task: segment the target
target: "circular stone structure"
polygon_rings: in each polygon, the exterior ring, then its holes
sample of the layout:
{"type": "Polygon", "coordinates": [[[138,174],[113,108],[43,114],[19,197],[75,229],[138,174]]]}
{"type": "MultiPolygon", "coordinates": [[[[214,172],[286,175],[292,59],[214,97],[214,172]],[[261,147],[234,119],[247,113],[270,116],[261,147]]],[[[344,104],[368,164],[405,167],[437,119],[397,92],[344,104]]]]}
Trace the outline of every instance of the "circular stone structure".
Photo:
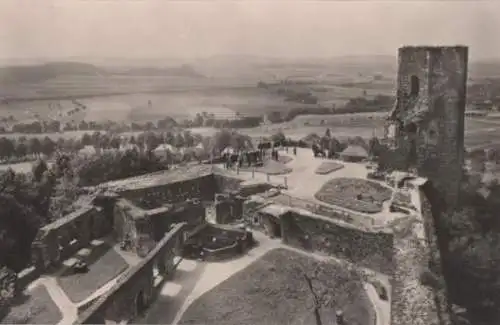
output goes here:
{"type": "Polygon", "coordinates": [[[338,206],[358,212],[371,214],[381,212],[384,201],[391,199],[392,193],[392,189],[376,182],[360,178],[334,178],[325,183],[315,195],[315,198],[325,203],[338,206]]]}
{"type": "Polygon", "coordinates": [[[218,261],[233,258],[242,254],[254,244],[252,233],[248,230],[237,227],[222,225],[207,224],[189,237],[185,243],[183,249],[183,258],[201,259],[207,261],[218,261]]]}

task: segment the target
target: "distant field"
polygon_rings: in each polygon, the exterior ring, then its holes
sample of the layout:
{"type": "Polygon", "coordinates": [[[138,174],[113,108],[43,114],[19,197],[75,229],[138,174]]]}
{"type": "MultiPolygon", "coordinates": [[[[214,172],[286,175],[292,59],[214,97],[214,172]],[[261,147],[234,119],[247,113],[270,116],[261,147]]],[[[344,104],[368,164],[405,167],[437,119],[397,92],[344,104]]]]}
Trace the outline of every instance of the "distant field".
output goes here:
{"type": "MultiPolygon", "coordinates": [[[[74,98],[90,108],[84,113],[79,113],[63,119],[64,122],[85,120],[145,121],[156,120],[167,115],[177,118],[192,116],[198,112],[213,113],[221,117],[232,116],[236,113],[244,115],[257,115],[272,111],[285,111],[297,107],[304,107],[304,104],[285,101],[285,96],[277,94],[276,89],[282,87],[276,79],[270,89],[257,88],[258,77],[248,78],[231,77],[203,78],[142,76],[110,76],[95,75],[91,76],[60,76],[37,83],[9,85],[0,85],[0,97],[19,99],[23,102],[12,101],[0,104],[0,116],[12,115],[19,120],[32,119],[35,112],[44,120],[50,114],[49,105],[60,104],[64,113],[75,108],[69,97],[74,98]],[[150,99],[152,107],[147,107],[150,99]]],[[[303,69],[300,73],[308,77],[312,83],[286,85],[285,87],[300,92],[309,91],[319,99],[319,105],[330,107],[333,105],[340,106],[350,99],[358,96],[372,97],[379,94],[392,94],[392,84],[386,81],[374,82],[365,76],[338,74],[320,76],[325,73],[322,69],[303,69]]],[[[276,70],[272,73],[276,78],[282,74],[284,79],[300,72],[293,69],[276,70]]],[[[265,69],[257,69],[256,74],[260,72],[265,76],[265,69]]]]}
{"type": "MultiPolygon", "coordinates": [[[[236,111],[245,114],[260,114],[269,109],[283,110],[290,107],[290,103],[285,103],[283,98],[268,93],[255,87],[249,88],[206,89],[200,90],[172,91],[167,93],[155,94],[138,93],[125,95],[103,96],[79,99],[79,102],[87,106],[87,110],[77,114],[60,119],[65,122],[85,120],[102,121],[108,120],[121,121],[133,121],[137,122],[160,119],[168,115],[175,118],[190,117],[202,112],[212,113],[221,118],[234,117],[236,111]],[[147,104],[151,100],[151,107],[147,104]]],[[[45,119],[51,114],[55,115],[56,109],[50,109],[49,105],[61,104],[63,113],[75,108],[74,104],[69,100],[54,101],[44,100],[36,100],[34,101],[0,103],[0,115],[5,117],[12,115],[18,120],[28,120],[33,118],[35,113],[39,114],[40,118],[45,119]]]]}

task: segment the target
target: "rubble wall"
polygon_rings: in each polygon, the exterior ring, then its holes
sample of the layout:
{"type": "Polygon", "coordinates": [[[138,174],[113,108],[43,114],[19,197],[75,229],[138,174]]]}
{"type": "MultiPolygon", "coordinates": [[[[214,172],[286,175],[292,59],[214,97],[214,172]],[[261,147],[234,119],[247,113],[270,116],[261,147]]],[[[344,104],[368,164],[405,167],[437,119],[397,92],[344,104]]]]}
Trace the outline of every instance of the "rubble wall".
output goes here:
{"type": "Polygon", "coordinates": [[[99,298],[95,303],[81,314],[74,324],[106,324],[110,322],[119,323],[123,321],[132,321],[143,311],[142,308],[147,308],[153,301],[161,288],[164,281],[171,277],[175,269],[173,262],[174,254],[174,250],[182,241],[182,236],[185,224],[179,224],[174,227],[140,263],[123,274],[116,284],[104,295],[99,298]],[[154,271],[155,268],[159,271],[158,276],[154,278],[154,271]]]}
{"type": "Polygon", "coordinates": [[[392,274],[393,262],[392,256],[393,252],[393,237],[391,233],[387,232],[372,232],[353,227],[347,224],[342,224],[326,218],[319,218],[313,215],[301,214],[294,211],[290,211],[281,216],[281,225],[282,239],[284,243],[304,250],[321,252],[338,258],[347,260],[357,265],[371,269],[388,275],[392,274]]]}
{"type": "Polygon", "coordinates": [[[405,325],[452,325],[447,298],[447,292],[441,269],[440,252],[438,245],[435,225],[430,202],[424,192],[420,190],[419,194],[421,202],[421,212],[410,217],[394,231],[394,262],[395,267],[392,282],[392,289],[391,320],[392,324],[405,325]],[[430,286],[422,282],[422,275],[425,270],[431,270],[437,280],[437,286],[430,286]]]}

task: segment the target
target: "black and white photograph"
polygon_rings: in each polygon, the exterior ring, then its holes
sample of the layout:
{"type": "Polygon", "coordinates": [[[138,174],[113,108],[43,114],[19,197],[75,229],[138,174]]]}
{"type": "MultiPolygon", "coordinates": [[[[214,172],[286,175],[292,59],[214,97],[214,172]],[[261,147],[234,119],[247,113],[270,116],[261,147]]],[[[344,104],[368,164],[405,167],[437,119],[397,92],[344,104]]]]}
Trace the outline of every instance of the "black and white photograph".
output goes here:
{"type": "Polygon", "coordinates": [[[500,37],[500,1],[447,0],[0,0],[0,324],[43,324],[66,325],[100,324],[231,325],[500,325],[500,37]]]}

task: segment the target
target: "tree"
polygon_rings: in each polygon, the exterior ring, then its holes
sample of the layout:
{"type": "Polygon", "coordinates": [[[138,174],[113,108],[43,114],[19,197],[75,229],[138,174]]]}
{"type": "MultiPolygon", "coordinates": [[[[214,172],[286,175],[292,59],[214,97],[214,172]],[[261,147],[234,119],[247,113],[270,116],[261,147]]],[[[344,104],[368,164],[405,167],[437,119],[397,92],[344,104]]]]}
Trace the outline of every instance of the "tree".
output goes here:
{"type": "Polygon", "coordinates": [[[14,144],[10,139],[3,137],[1,138],[0,139],[0,158],[4,158],[3,159],[13,156],[15,152],[15,148],[14,144]]]}
{"type": "Polygon", "coordinates": [[[90,134],[86,133],[84,134],[83,135],[81,139],[82,145],[87,146],[91,145],[92,143],[92,138],[90,134]]]}
{"type": "Polygon", "coordinates": [[[145,140],[146,146],[148,151],[152,151],[161,144],[161,141],[154,132],[148,132],[145,136],[145,140]]]}
{"type": "Polygon", "coordinates": [[[331,132],[330,128],[327,128],[325,132],[325,137],[327,138],[331,138],[331,132]]]}
{"type": "Polygon", "coordinates": [[[32,173],[35,180],[35,181],[40,182],[42,179],[43,175],[48,169],[47,163],[42,159],[38,159],[32,166],[32,173]]]}
{"type": "Polygon", "coordinates": [[[30,139],[28,143],[28,152],[32,153],[33,154],[38,155],[41,153],[42,149],[41,143],[39,139],[35,137],[34,137],[30,139]]]}
{"type": "Polygon", "coordinates": [[[181,133],[177,133],[175,136],[175,139],[173,145],[178,148],[184,147],[186,145],[185,140],[182,134],[181,133]]]}
{"type": "Polygon", "coordinates": [[[56,145],[53,140],[46,136],[41,142],[41,152],[45,155],[50,157],[55,151],[56,149],[56,145]]]}
{"type": "Polygon", "coordinates": [[[116,136],[112,138],[111,137],[110,143],[110,147],[117,150],[120,148],[121,142],[120,138],[116,136]]]}
{"type": "Polygon", "coordinates": [[[278,132],[272,135],[271,137],[271,141],[275,144],[277,145],[284,144],[285,140],[286,142],[286,137],[284,133],[282,131],[278,131],[278,132]]]}
{"type": "Polygon", "coordinates": [[[16,150],[16,156],[19,157],[25,157],[27,154],[27,147],[25,143],[23,142],[18,142],[16,145],[15,152],[16,150]]]}
{"type": "Polygon", "coordinates": [[[373,157],[378,157],[380,154],[380,146],[381,146],[380,142],[378,138],[374,136],[369,141],[368,147],[369,155],[373,157]]]}
{"type": "Polygon", "coordinates": [[[187,147],[192,147],[194,146],[194,142],[195,140],[191,132],[187,130],[185,132],[184,130],[183,136],[186,148],[187,147]]]}

